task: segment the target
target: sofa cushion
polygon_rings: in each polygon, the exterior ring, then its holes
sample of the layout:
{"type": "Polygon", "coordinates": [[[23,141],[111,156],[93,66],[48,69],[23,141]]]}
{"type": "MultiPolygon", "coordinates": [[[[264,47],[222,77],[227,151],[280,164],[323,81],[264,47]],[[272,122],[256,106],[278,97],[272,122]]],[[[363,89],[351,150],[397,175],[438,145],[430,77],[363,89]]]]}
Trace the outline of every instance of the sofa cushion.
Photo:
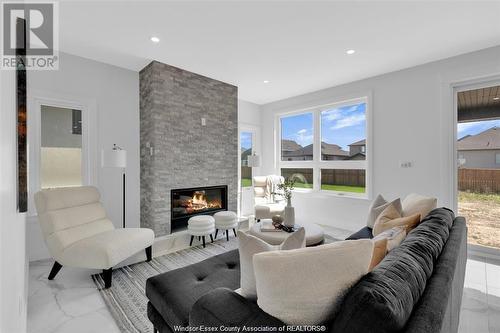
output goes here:
{"type": "Polygon", "coordinates": [[[240,274],[238,250],[234,250],[207,259],[195,264],[154,276],[148,279],[146,283],[146,295],[153,306],[161,315],[166,323],[172,328],[176,325],[187,326],[189,319],[189,313],[194,303],[203,295],[216,288],[223,287],[229,288],[233,290],[239,288],[240,280],[240,274]]]}
{"type": "Polygon", "coordinates": [[[372,202],[369,208],[366,226],[372,229],[377,218],[382,212],[390,203],[384,199],[382,195],[379,194],[372,202]]]}
{"type": "Polygon", "coordinates": [[[346,238],[346,240],[369,239],[373,238],[372,228],[368,227],[364,227],[355,233],[346,238]]]}
{"type": "Polygon", "coordinates": [[[425,289],[426,284],[434,269],[434,263],[440,254],[448,238],[454,215],[450,210],[441,208],[433,211],[415,228],[408,235],[399,247],[388,253],[384,260],[371,272],[367,274],[349,291],[344,300],[343,304],[332,325],[333,332],[366,332],[367,322],[370,326],[370,332],[396,332],[402,330],[425,289]]]}
{"type": "Polygon", "coordinates": [[[420,214],[422,219],[428,215],[428,213],[437,207],[437,199],[432,197],[428,197],[413,193],[405,198],[402,203],[403,212],[402,216],[408,216],[416,214],[420,214]]]}

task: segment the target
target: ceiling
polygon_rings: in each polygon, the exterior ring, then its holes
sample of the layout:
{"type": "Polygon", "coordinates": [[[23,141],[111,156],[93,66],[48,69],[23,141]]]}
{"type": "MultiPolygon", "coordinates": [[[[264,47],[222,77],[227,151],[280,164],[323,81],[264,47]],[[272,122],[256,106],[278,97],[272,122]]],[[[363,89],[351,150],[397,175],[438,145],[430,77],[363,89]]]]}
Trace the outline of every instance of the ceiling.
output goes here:
{"type": "Polygon", "coordinates": [[[320,2],[304,1],[244,2],[240,1],[202,2],[140,1],[66,1],[60,3],[60,49],[65,52],[139,71],[152,59],[239,86],[239,98],[256,103],[262,104],[313,91],[493,46],[500,45],[500,2],[460,1],[398,1],[381,2],[377,1],[326,1],[320,2]],[[150,41],[151,36],[160,37],[160,43],[155,44],[150,41]],[[357,51],[351,55],[345,54],[350,48],[357,51]]]}

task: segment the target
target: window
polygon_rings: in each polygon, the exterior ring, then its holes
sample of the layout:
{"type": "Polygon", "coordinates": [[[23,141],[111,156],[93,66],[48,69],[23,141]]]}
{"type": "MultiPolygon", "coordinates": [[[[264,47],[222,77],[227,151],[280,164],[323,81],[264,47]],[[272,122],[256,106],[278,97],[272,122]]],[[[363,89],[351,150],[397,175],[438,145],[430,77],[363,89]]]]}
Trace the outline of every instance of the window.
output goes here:
{"type": "Polygon", "coordinates": [[[280,119],[281,125],[281,161],[300,161],[313,160],[313,113],[306,113],[292,116],[283,117],[280,119]]]}
{"type": "Polygon", "coordinates": [[[240,151],[241,161],[241,187],[248,187],[252,186],[252,167],[248,167],[248,156],[251,156],[253,152],[253,132],[246,132],[244,131],[240,133],[240,147],[241,153],[240,151]]]}
{"type": "Polygon", "coordinates": [[[500,164],[500,153],[496,153],[495,156],[495,160],[496,164],[500,164]]]}
{"type": "Polygon", "coordinates": [[[279,134],[281,146],[278,162],[278,166],[283,176],[287,178],[294,176],[297,181],[297,188],[304,188],[316,191],[325,191],[356,196],[367,196],[367,157],[369,153],[367,138],[367,98],[361,98],[347,102],[333,104],[329,106],[311,109],[305,112],[289,115],[279,116],[279,134]]]}
{"type": "Polygon", "coordinates": [[[365,170],[361,169],[321,169],[321,190],[340,192],[361,193],[365,193],[366,181],[365,170]]]}
{"type": "Polygon", "coordinates": [[[49,188],[73,186],[81,186],[83,182],[82,179],[82,156],[81,111],[63,108],[41,105],[41,134],[40,157],[41,161],[40,176],[41,189],[49,188]]]}
{"type": "Polygon", "coordinates": [[[313,189],[313,168],[281,168],[281,175],[286,179],[291,179],[295,180],[294,188],[298,188],[313,189]]]}

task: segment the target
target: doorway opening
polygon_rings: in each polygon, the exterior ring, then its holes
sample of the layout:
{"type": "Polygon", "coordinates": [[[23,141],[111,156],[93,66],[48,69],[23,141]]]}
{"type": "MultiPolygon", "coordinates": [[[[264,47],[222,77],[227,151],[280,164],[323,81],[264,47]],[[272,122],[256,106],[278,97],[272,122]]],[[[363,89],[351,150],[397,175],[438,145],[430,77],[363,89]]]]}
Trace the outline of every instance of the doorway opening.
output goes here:
{"type": "Polygon", "coordinates": [[[495,85],[473,89],[462,90],[457,93],[457,140],[456,144],[457,168],[457,189],[458,215],[466,217],[468,228],[468,244],[491,249],[500,250],[500,85],[495,85]]]}

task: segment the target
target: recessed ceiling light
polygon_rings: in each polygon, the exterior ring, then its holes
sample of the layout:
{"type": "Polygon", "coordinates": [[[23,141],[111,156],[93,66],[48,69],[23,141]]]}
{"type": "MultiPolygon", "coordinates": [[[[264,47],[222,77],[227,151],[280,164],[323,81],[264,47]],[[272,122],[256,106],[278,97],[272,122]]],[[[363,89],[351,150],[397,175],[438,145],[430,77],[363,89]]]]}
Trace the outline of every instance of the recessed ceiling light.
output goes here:
{"type": "Polygon", "coordinates": [[[346,51],[346,54],[351,55],[355,53],[356,51],[352,49],[350,49],[346,51]]]}
{"type": "Polygon", "coordinates": [[[263,83],[267,84],[267,83],[271,82],[268,80],[264,80],[263,83]]]}
{"type": "Polygon", "coordinates": [[[500,97],[494,97],[493,100],[498,101],[496,100],[500,100],[500,97]]]}
{"type": "Polygon", "coordinates": [[[149,39],[154,43],[159,43],[160,41],[160,39],[158,37],[154,36],[149,39]]]}

